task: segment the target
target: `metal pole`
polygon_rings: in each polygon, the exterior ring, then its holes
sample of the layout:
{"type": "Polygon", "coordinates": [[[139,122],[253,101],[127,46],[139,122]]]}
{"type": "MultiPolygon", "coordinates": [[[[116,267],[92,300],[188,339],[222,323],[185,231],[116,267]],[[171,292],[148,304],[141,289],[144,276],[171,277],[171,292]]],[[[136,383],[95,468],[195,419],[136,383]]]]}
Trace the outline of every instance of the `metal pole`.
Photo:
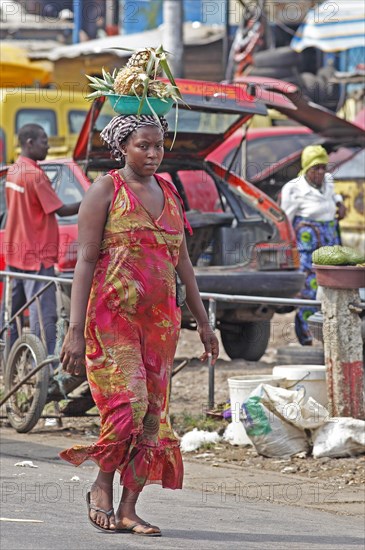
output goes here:
{"type": "Polygon", "coordinates": [[[183,4],[182,0],[163,0],[163,48],[172,54],[168,59],[173,75],[180,78],[184,76],[183,65],[184,50],[183,35],[183,4]]]}
{"type": "Polygon", "coordinates": [[[82,1],[84,0],[73,0],[74,25],[73,30],[73,44],[75,44],[79,43],[79,39],[81,27],[82,15],[82,1]]]}
{"type": "Polygon", "coordinates": [[[5,297],[4,320],[4,327],[6,327],[5,337],[4,356],[4,370],[6,364],[7,358],[9,354],[10,348],[10,327],[8,327],[9,321],[11,317],[12,309],[12,281],[10,276],[6,276],[5,281],[5,297]]]}
{"type": "Polygon", "coordinates": [[[223,74],[224,72],[228,62],[229,53],[231,41],[230,40],[230,29],[229,12],[230,14],[229,5],[229,1],[231,0],[225,0],[224,15],[225,13],[225,34],[223,39],[222,58],[222,64],[223,74]]]}
{"type": "Polygon", "coordinates": [[[116,5],[115,0],[106,0],[105,3],[105,23],[106,27],[114,25],[115,21],[116,5]]]}
{"type": "MultiPolygon", "coordinates": [[[[214,394],[215,392],[215,367],[212,363],[212,355],[208,359],[209,378],[208,389],[208,405],[209,409],[213,409],[215,404],[214,394]]],[[[216,324],[216,301],[213,299],[209,299],[209,303],[208,316],[210,326],[214,331],[216,324]]]]}

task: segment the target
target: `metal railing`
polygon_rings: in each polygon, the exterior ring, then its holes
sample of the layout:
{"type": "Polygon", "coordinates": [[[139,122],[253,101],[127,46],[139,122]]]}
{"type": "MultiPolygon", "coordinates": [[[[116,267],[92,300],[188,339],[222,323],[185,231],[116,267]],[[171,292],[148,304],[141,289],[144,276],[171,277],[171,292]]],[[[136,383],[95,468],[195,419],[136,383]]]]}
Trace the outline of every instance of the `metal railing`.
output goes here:
{"type": "MultiPolygon", "coordinates": [[[[52,277],[15,272],[0,271],[0,278],[5,280],[5,291],[4,326],[0,331],[0,340],[3,333],[12,322],[16,321],[20,334],[20,315],[35,301],[37,302],[41,331],[42,339],[45,345],[44,329],[39,299],[40,294],[46,290],[51,284],[55,284],[58,288],[62,285],[72,285],[72,279],[59,277],[52,277]],[[11,308],[11,279],[18,279],[42,281],[48,283],[35,295],[17,312],[12,316],[10,316],[11,308]]],[[[284,298],[257,296],[237,295],[229,295],[225,294],[201,292],[200,294],[203,301],[208,301],[208,313],[209,323],[213,329],[216,327],[216,317],[217,303],[221,302],[241,304],[259,304],[283,306],[292,306],[296,307],[305,306],[316,307],[320,308],[322,302],[315,300],[310,300],[295,298],[284,298]]],[[[208,403],[211,409],[214,405],[215,381],[215,367],[212,363],[212,358],[208,357],[208,403]]],[[[8,356],[9,350],[9,339],[5,338],[5,348],[3,352],[5,360],[8,356]]],[[[47,363],[51,362],[50,358],[47,363]]]]}
{"type": "MultiPolygon", "coordinates": [[[[62,285],[72,285],[72,279],[59,277],[50,277],[25,273],[0,271],[0,279],[5,280],[4,299],[4,326],[0,328],[0,335],[1,353],[3,357],[5,366],[8,355],[10,338],[8,329],[10,324],[15,321],[17,325],[18,333],[21,334],[21,315],[34,301],[36,302],[39,316],[41,339],[46,347],[45,334],[39,297],[46,289],[53,284],[57,286],[57,291],[60,291],[62,285]],[[18,311],[12,316],[11,279],[24,279],[40,281],[47,283],[18,311]],[[2,338],[4,331],[8,331],[5,337],[5,343],[2,338]]],[[[240,304],[256,304],[278,306],[291,306],[295,307],[308,306],[317,308],[321,308],[321,302],[317,300],[310,300],[295,298],[284,298],[260,296],[232,295],[215,293],[201,292],[200,294],[203,301],[208,301],[208,315],[209,323],[213,329],[216,327],[217,318],[217,303],[222,302],[240,304]]],[[[215,366],[212,362],[212,357],[208,357],[208,402],[209,408],[214,408],[215,378],[215,366]]],[[[31,375],[44,366],[59,358],[54,356],[48,356],[46,360],[36,366],[31,375]]],[[[349,305],[350,309],[352,307],[358,312],[362,311],[365,307],[364,301],[358,303],[349,305]]],[[[184,361],[176,371],[180,371],[189,361],[184,361]]],[[[20,384],[13,388],[11,393],[15,392],[20,384]]],[[[25,383],[25,379],[20,383],[25,383]]]]}
{"type": "Polygon", "coordinates": [[[21,317],[24,311],[34,302],[36,302],[40,328],[41,340],[46,349],[47,347],[43,319],[40,302],[40,297],[53,283],[59,289],[61,285],[72,285],[72,279],[44,276],[19,272],[14,272],[0,271],[0,279],[4,279],[5,283],[3,294],[4,298],[3,314],[3,318],[0,320],[5,322],[0,328],[0,341],[3,347],[2,351],[3,357],[5,362],[9,354],[10,349],[9,336],[5,337],[5,342],[2,338],[3,333],[8,329],[9,325],[15,321],[19,336],[21,333],[21,317]],[[33,280],[47,283],[33,296],[13,315],[11,315],[12,308],[11,279],[33,280]]]}

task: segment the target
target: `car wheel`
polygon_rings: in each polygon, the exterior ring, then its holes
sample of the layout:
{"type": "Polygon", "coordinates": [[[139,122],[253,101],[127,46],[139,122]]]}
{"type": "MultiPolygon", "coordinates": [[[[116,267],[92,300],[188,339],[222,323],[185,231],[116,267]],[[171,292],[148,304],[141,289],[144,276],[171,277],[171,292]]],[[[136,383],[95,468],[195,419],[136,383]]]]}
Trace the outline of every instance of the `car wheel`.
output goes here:
{"type": "Polygon", "coordinates": [[[270,336],[270,321],[266,321],[250,322],[246,322],[231,329],[221,329],[221,337],[224,348],[228,356],[232,359],[244,359],[250,361],[258,361],[264,354],[266,350],[270,336]]]}
{"type": "Polygon", "coordinates": [[[276,361],[277,365],[296,365],[300,364],[315,365],[324,365],[324,352],[323,348],[310,347],[306,346],[289,346],[287,347],[278,348],[277,352],[276,361]]]}

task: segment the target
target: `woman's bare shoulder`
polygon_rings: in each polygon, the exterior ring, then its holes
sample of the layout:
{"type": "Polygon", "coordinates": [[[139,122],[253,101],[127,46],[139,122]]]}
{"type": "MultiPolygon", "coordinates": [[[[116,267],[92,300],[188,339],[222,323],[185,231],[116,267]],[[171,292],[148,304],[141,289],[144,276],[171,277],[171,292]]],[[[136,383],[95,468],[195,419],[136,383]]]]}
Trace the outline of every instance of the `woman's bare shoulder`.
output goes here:
{"type": "Polygon", "coordinates": [[[111,201],[113,197],[114,191],[114,182],[112,177],[109,173],[96,178],[87,191],[86,195],[93,199],[97,199],[101,198],[107,201],[111,201]]]}
{"type": "Polygon", "coordinates": [[[92,184],[91,187],[96,187],[99,189],[104,189],[102,190],[110,189],[114,190],[114,180],[111,174],[109,173],[102,175],[97,177],[92,184]]]}

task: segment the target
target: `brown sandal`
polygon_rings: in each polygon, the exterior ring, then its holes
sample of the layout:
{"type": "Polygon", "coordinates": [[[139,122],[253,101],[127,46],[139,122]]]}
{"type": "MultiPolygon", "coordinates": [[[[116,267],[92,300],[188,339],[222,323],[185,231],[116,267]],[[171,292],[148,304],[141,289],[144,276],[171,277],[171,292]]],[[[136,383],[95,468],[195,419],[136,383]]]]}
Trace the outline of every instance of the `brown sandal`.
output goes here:
{"type": "Polygon", "coordinates": [[[117,528],[116,531],[118,533],[127,533],[136,535],[141,536],[157,537],[162,536],[162,534],[158,527],[154,526],[153,527],[150,523],[144,522],[135,522],[126,527],[121,528],[117,528]],[[141,527],[146,527],[149,529],[158,529],[158,531],[147,532],[137,531],[135,529],[140,526],[141,527]]]}
{"type": "Polygon", "coordinates": [[[92,510],[96,512],[100,512],[106,515],[109,520],[110,516],[114,514],[114,509],[112,508],[111,510],[107,511],[103,509],[99,508],[97,508],[91,505],[91,495],[90,490],[88,493],[87,491],[86,499],[88,511],[88,517],[89,521],[93,526],[94,527],[100,531],[110,534],[114,534],[116,533],[116,529],[111,529],[102,527],[95,522],[90,516],[91,509],[92,510]]]}

